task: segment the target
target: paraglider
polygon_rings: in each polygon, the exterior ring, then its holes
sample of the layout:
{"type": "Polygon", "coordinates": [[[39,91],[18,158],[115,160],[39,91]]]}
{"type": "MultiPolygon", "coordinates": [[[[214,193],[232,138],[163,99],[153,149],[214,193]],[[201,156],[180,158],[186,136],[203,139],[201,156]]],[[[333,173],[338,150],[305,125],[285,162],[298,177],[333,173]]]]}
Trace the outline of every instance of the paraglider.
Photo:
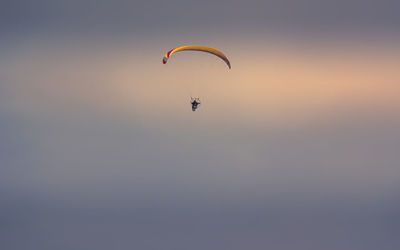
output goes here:
{"type": "Polygon", "coordinates": [[[201,103],[199,98],[191,98],[191,101],[190,102],[192,106],[192,111],[196,111],[196,110],[201,103]]]}
{"type": "MultiPolygon", "coordinates": [[[[230,62],[226,56],[220,51],[214,48],[203,46],[191,45],[189,46],[183,46],[176,48],[173,49],[169,51],[164,55],[163,60],[162,59],[163,64],[166,64],[171,55],[177,52],[186,51],[197,51],[202,52],[209,53],[218,57],[224,61],[230,70],[231,66],[230,62]]],[[[196,111],[196,110],[200,104],[200,102],[199,98],[191,98],[192,111],[196,111]]]]}

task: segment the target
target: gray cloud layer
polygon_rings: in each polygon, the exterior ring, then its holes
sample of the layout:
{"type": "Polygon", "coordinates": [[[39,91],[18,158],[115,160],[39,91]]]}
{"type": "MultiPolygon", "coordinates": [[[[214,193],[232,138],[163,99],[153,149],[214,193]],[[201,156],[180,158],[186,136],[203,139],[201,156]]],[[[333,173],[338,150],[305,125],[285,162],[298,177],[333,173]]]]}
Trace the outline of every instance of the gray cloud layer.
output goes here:
{"type": "Polygon", "coordinates": [[[0,18],[1,27],[4,31],[15,32],[39,31],[44,32],[107,32],[163,32],[168,33],[194,30],[219,31],[251,30],[260,32],[270,29],[278,30],[282,29],[304,31],[316,30],[320,32],[337,31],[346,31],[359,32],[380,30],[397,32],[400,19],[397,11],[400,7],[400,2],[393,0],[385,0],[381,1],[373,0],[349,0],[329,1],[307,0],[296,1],[286,0],[278,0],[260,1],[256,0],[244,1],[184,1],[180,0],[164,1],[129,1],[125,0],[109,1],[104,0],[62,1],[38,0],[40,1],[3,1],[0,18]]]}

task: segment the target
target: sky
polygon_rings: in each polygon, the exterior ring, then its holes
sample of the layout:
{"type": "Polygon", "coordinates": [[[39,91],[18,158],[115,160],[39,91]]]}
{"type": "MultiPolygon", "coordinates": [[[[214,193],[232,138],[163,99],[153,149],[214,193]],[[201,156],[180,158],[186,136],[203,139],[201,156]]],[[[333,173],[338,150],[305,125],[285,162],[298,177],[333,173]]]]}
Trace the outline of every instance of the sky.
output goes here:
{"type": "Polygon", "coordinates": [[[399,249],[400,211],[399,183],[400,113],[400,31],[399,2],[388,0],[318,1],[314,0],[248,1],[137,1],[117,0],[21,1],[1,1],[0,20],[0,247],[9,250],[36,249],[196,249],[352,250],[399,249]],[[172,48],[188,44],[206,45],[222,50],[232,62],[231,70],[220,60],[210,55],[190,52],[174,54],[165,66],[161,62],[163,55],[172,48]],[[192,95],[201,97],[202,105],[193,113],[189,102],[192,95]]]}

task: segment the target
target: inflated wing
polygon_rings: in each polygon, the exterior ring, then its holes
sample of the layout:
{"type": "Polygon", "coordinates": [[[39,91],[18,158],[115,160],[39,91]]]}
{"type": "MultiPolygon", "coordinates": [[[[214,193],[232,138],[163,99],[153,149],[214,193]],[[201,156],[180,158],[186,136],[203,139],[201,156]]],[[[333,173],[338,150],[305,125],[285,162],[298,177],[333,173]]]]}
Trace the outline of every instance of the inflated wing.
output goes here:
{"type": "Polygon", "coordinates": [[[171,50],[166,53],[163,59],[163,63],[166,64],[168,60],[171,55],[177,52],[184,51],[197,51],[209,53],[214,55],[218,57],[224,61],[230,69],[231,67],[230,63],[227,57],[220,51],[216,49],[209,47],[202,46],[198,46],[194,45],[195,46],[184,46],[176,48],[171,50]]]}

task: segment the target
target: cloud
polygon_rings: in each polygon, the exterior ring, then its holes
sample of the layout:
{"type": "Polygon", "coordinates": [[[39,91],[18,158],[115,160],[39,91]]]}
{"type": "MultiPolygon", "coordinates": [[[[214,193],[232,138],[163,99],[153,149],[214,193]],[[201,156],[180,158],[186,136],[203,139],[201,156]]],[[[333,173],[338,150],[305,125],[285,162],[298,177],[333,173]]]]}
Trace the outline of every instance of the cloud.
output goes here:
{"type": "Polygon", "coordinates": [[[120,34],[137,32],[146,33],[173,33],[206,31],[230,32],[251,30],[261,32],[268,30],[285,30],[292,32],[318,31],[323,33],[335,31],[356,32],[387,31],[396,32],[400,20],[395,10],[400,7],[398,1],[387,0],[381,1],[342,0],[338,1],[324,1],[308,0],[294,1],[290,0],[278,1],[273,0],[265,1],[252,0],[248,1],[190,1],[174,0],[166,2],[157,0],[147,1],[127,1],[123,0],[111,1],[94,1],[90,0],[78,1],[55,1],[41,0],[34,3],[27,1],[9,1],[3,4],[3,13],[1,19],[2,29],[12,33],[34,31],[64,33],[107,33],[120,34]]]}

